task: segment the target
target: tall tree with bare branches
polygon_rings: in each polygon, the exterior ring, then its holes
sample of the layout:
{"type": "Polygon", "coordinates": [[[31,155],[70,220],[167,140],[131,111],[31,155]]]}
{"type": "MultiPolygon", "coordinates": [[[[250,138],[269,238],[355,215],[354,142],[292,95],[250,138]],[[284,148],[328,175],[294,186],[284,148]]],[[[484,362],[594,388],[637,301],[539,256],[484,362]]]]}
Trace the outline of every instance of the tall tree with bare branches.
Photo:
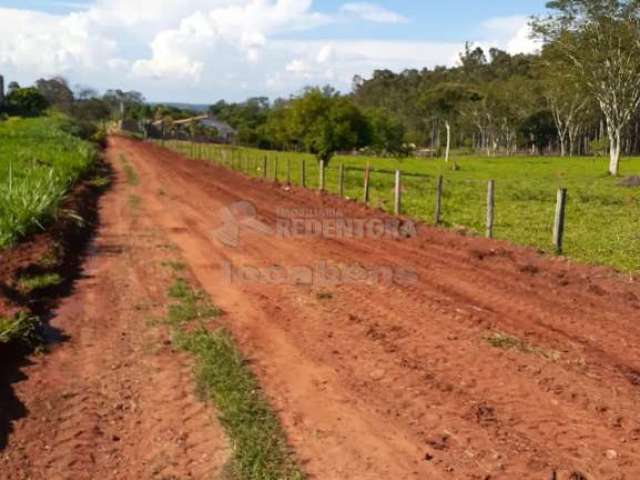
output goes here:
{"type": "Polygon", "coordinates": [[[606,120],[610,147],[609,173],[618,176],[624,129],[640,106],[640,0],[559,0],[549,2],[546,6],[554,12],[549,16],[536,18],[531,22],[535,33],[562,54],[573,71],[572,75],[581,81],[587,91],[597,102],[606,120]]]}

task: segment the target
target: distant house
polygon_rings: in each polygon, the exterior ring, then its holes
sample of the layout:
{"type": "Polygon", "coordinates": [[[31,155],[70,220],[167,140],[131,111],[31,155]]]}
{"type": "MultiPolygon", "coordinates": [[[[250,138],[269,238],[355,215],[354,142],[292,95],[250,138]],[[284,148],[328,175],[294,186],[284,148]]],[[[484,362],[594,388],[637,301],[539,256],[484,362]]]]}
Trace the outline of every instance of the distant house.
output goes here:
{"type": "Polygon", "coordinates": [[[215,118],[210,116],[206,118],[199,121],[200,124],[206,128],[215,129],[218,133],[218,140],[222,141],[226,143],[230,143],[234,140],[237,133],[236,130],[226,123],[215,118]]]}
{"type": "Polygon", "coordinates": [[[206,141],[214,140],[221,143],[233,143],[237,132],[228,124],[209,115],[203,115],[174,121],[168,127],[160,120],[152,123],[154,133],[157,132],[158,136],[162,136],[163,129],[165,138],[191,139],[191,125],[197,123],[199,127],[199,132],[215,130],[217,136],[213,137],[204,133],[200,133],[196,134],[196,140],[206,141]]]}

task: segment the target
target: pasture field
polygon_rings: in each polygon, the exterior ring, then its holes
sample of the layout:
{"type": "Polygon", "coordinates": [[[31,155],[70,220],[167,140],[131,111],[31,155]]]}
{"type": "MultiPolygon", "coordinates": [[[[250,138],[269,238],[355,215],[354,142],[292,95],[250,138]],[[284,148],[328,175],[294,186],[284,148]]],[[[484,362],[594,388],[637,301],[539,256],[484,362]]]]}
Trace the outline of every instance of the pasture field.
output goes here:
{"type": "MultiPolygon", "coordinates": [[[[535,247],[544,251],[553,251],[552,234],[557,188],[568,188],[568,197],[564,254],[572,259],[598,265],[608,265],[626,273],[640,270],[640,187],[624,187],[619,184],[623,176],[640,175],[640,158],[625,158],[622,163],[622,176],[614,179],[607,174],[607,158],[511,157],[458,156],[447,165],[442,160],[419,158],[394,159],[373,157],[335,156],[326,170],[326,190],[338,194],[339,165],[345,165],[345,197],[363,201],[363,174],[367,164],[371,164],[370,189],[370,205],[393,211],[394,170],[399,169],[403,172],[403,213],[429,223],[433,222],[437,176],[444,175],[442,222],[445,227],[462,228],[473,234],[482,235],[485,231],[487,180],[492,179],[496,181],[494,237],[518,244],[535,247]],[[458,170],[450,168],[455,159],[458,170]]],[[[273,179],[277,163],[277,177],[281,181],[287,182],[289,169],[292,183],[300,184],[302,159],[306,162],[305,174],[307,188],[318,187],[318,164],[312,155],[287,152],[270,152],[253,149],[199,144],[193,146],[187,142],[164,142],[166,146],[184,154],[221,163],[254,176],[262,176],[263,161],[267,160],[266,178],[273,179]]]]}
{"type": "Polygon", "coordinates": [[[73,135],[73,125],[67,120],[61,117],[42,117],[31,119],[13,118],[0,123],[0,249],[14,245],[19,239],[44,227],[57,213],[60,202],[73,184],[96,160],[96,148],[91,144],[73,135]]]}

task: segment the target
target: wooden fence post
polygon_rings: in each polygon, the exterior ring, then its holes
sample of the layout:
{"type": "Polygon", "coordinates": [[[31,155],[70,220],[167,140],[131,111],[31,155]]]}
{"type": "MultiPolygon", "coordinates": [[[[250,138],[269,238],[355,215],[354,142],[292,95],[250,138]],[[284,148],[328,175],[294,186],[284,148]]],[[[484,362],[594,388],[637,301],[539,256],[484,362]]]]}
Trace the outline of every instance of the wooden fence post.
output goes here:
{"type": "Polygon", "coordinates": [[[274,160],[274,173],[273,178],[274,182],[278,182],[278,157],[276,156],[274,160]]]}
{"type": "Polygon", "coordinates": [[[553,241],[557,254],[562,254],[563,249],[563,245],[565,221],[565,217],[567,194],[567,189],[560,188],[557,193],[557,202],[555,216],[553,235],[553,241]]]}
{"type": "Polygon", "coordinates": [[[339,193],[340,197],[344,198],[344,188],[345,176],[344,178],[345,171],[344,164],[342,163],[340,164],[339,175],[339,193]]]}
{"type": "Polygon", "coordinates": [[[369,204],[369,188],[370,170],[370,166],[368,163],[364,174],[364,189],[363,200],[365,204],[369,204]]]}
{"type": "Polygon", "coordinates": [[[263,157],[262,168],[262,177],[266,179],[267,175],[267,157],[265,156],[263,157]]]}
{"type": "Polygon", "coordinates": [[[495,180],[488,180],[487,199],[487,205],[486,228],[486,234],[487,238],[493,238],[494,221],[495,193],[495,180]]]}
{"type": "Polygon", "coordinates": [[[319,189],[322,193],[325,189],[325,162],[322,158],[319,163],[319,189]]]}
{"type": "Polygon", "coordinates": [[[442,199],[444,178],[441,174],[438,178],[436,192],[435,212],[434,217],[434,221],[435,225],[439,225],[441,221],[442,199]]]}
{"type": "Polygon", "coordinates": [[[301,162],[301,186],[304,188],[306,188],[306,171],[305,173],[306,167],[306,163],[304,159],[302,159],[301,162]]]}
{"type": "Polygon", "coordinates": [[[291,183],[291,163],[290,158],[287,158],[286,167],[287,184],[290,185],[291,183]]]}
{"type": "Polygon", "coordinates": [[[396,170],[395,177],[395,184],[394,207],[394,211],[395,215],[400,215],[401,211],[401,174],[400,170],[396,170]]]}

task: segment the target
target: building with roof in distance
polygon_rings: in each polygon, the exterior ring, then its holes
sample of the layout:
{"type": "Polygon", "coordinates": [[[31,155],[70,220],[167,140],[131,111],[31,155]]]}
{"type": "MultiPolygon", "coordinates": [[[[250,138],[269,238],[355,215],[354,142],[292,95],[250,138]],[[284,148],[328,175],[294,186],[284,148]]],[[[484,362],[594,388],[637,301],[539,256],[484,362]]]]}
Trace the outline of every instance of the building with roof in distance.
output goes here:
{"type": "Polygon", "coordinates": [[[164,138],[172,138],[185,140],[208,141],[212,141],[220,143],[233,143],[237,133],[235,129],[225,122],[218,119],[210,115],[202,115],[169,122],[158,120],[150,124],[147,129],[147,135],[151,137],[164,138]]]}

